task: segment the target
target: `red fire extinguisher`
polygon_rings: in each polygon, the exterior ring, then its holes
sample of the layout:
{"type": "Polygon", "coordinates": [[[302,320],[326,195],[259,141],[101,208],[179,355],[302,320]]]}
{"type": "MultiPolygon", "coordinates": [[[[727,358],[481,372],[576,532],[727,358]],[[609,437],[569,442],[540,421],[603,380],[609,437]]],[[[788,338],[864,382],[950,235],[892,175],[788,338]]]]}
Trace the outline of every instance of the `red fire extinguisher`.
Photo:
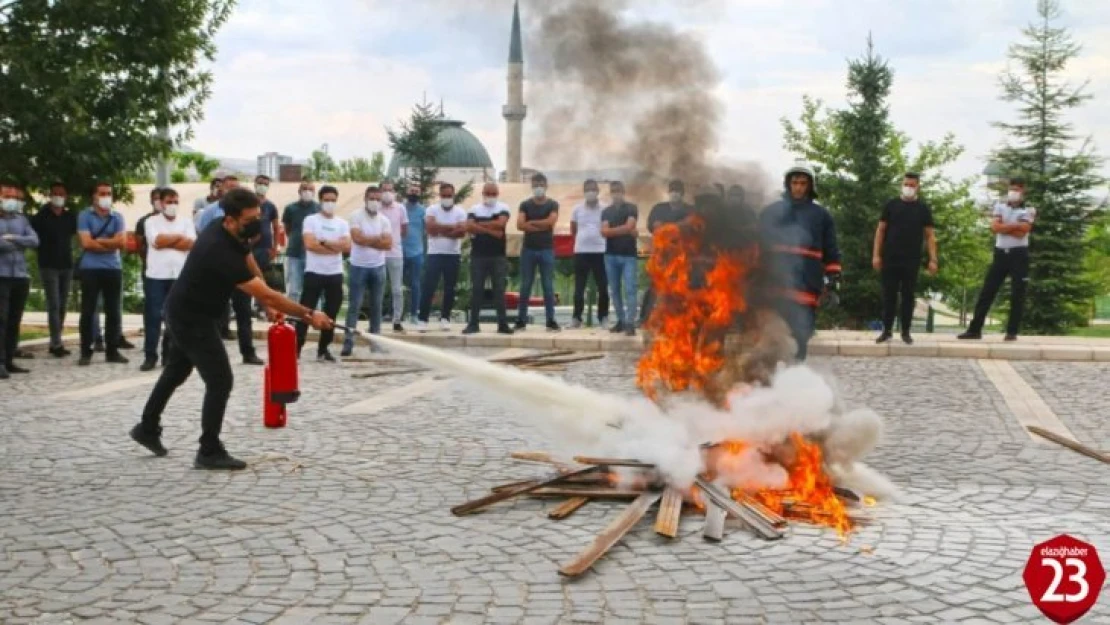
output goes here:
{"type": "Polygon", "coordinates": [[[300,394],[299,387],[296,332],[293,326],[279,319],[269,327],[268,334],[268,363],[264,370],[264,423],[266,427],[275,428],[285,427],[287,419],[286,404],[296,402],[300,394]]]}

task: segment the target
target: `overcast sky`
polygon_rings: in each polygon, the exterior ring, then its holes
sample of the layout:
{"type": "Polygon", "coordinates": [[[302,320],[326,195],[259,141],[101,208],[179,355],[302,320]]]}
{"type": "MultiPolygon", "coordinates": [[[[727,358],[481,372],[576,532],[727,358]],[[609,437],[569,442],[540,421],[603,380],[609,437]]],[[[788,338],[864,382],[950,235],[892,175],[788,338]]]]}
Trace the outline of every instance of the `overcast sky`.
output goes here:
{"type": "MultiPolygon", "coordinates": [[[[384,127],[396,124],[425,93],[431,101],[445,100],[447,115],[461,120],[484,142],[497,168],[504,168],[504,122],[500,115],[505,99],[505,78],[512,0],[410,2],[403,4],[387,0],[242,0],[219,35],[214,90],[190,146],[221,157],[250,158],[271,150],[303,159],[325,142],[334,157],[366,156],[378,149],[389,153],[384,127]]],[[[950,173],[967,176],[981,172],[987,154],[1000,138],[989,123],[1015,119],[1012,109],[998,99],[997,75],[1005,67],[1007,46],[1020,38],[1020,29],[1035,18],[1035,0],[706,0],[697,11],[661,0],[644,0],[628,19],[670,21],[678,28],[699,34],[723,76],[717,91],[728,110],[719,148],[722,159],[759,161],[770,172],[780,172],[793,158],[782,149],[780,117],[797,118],[804,93],[841,106],[845,98],[846,59],[861,54],[869,30],[881,55],[888,58],[896,73],[891,103],[893,122],[916,140],[938,139],[952,131],[968,151],[950,173]]],[[[1078,132],[1092,137],[1103,155],[1110,155],[1110,0],[1064,0],[1065,21],[1084,50],[1067,71],[1076,81],[1089,80],[1093,101],[1069,117],[1078,132]]],[[[534,116],[525,121],[525,166],[543,166],[542,157],[529,151],[528,134],[537,130],[534,116]]],[[[526,78],[529,58],[542,53],[531,46],[525,32],[526,78]]],[[[523,0],[521,10],[527,22],[530,4],[544,0],[523,0]]],[[[530,94],[526,85],[526,102],[534,108],[539,94],[530,94]]]]}

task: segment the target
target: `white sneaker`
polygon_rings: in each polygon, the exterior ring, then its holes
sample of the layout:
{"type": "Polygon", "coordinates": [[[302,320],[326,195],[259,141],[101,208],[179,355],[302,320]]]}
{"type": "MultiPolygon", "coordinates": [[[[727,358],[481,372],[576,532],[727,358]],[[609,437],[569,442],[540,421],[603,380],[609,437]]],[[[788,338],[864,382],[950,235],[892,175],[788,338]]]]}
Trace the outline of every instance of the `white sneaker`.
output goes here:
{"type": "Polygon", "coordinates": [[[415,327],[417,331],[422,333],[428,331],[428,326],[427,322],[417,320],[415,323],[415,327]]]}
{"type": "Polygon", "coordinates": [[[445,332],[451,330],[451,325],[449,320],[441,318],[440,321],[440,330],[445,332]]]}

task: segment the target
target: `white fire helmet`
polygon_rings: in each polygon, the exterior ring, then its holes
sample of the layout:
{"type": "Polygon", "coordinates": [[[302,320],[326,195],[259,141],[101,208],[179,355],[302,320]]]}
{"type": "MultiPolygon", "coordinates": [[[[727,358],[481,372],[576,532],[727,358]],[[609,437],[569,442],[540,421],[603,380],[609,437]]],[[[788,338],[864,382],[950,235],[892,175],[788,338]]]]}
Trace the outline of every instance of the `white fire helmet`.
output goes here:
{"type": "Polygon", "coordinates": [[[799,173],[809,176],[810,181],[810,196],[814,199],[818,197],[816,186],[817,180],[815,169],[806,160],[798,159],[793,166],[786,170],[784,177],[784,188],[788,193],[790,189],[790,179],[792,175],[799,173]]]}

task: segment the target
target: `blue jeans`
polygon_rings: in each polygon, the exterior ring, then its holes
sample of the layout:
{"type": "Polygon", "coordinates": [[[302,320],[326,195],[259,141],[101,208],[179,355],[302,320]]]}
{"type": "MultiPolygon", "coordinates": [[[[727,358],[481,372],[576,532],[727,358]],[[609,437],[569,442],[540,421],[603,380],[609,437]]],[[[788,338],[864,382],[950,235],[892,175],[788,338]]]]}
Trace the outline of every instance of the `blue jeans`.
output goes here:
{"type": "Polygon", "coordinates": [[[637,323],[637,257],[606,254],[605,259],[606,274],[610,292],[610,298],[617,316],[618,324],[632,326],[637,323]]]}
{"type": "MultiPolygon", "coordinates": [[[[380,334],[384,293],[384,284],[386,277],[386,266],[371,268],[359,267],[352,264],[349,268],[348,285],[349,299],[346,323],[347,328],[356,328],[365,290],[369,288],[370,300],[370,312],[369,329],[372,334],[380,334]]],[[[353,349],[354,341],[354,335],[346,331],[344,339],[343,350],[353,349]]]]}
{"type": "Polygon", "coordinates": [[[421,300],[424,260],[424,255],[419,255],[415,256],[408,256],[403,259],[403,272],[404,285],[409,288],[410,296],[410,305],[409,314],[414,321],[417,317],[421,300]]]}
{"type": "Polygon", "coordinates": [[[427,265],[423,278],[421,306],[419,316],[420,321],[427,322],[430,315],[432,301],[441,276],[444,284],[444,293],[441,307],[440,318],[450,320],[455,298],[460,264],[460,255],[448,254],[434,254],[427,257],[427,265]]]}
{"type": "Polygon", "coordinates": [[[530,250],[526,248],[521,250],[520,260],[521,282],[521,289],[517,323],[525,324],[527,319],[529,303],[535,276],[535,267],[539,267],[541,286],[543,292],[546,320],[549,324],[555,322],[555,298],[553,280],[555,258],[553,249],[530,250]]]}
{"type": "Polygon", "coordinates": [[[288,298],[296,302],[300,302],[300,297],[303,291],[305,264],[305,259],[292,257],[287,256],[285,260],[285,270],[286,294],[288,298]]]}
{"type": "MultiPolygon", "coordinates": [[[[147,360],[157,360],[159,339],[162,338],[162,327],[164,316],[164,304],[170,290],[174,284],[175,280],[152,279],[143,277],[144,295],[144,353],[147,360]]],[[[163,339],[163,355],[165,354],[167,341],[163,339]]]]}

